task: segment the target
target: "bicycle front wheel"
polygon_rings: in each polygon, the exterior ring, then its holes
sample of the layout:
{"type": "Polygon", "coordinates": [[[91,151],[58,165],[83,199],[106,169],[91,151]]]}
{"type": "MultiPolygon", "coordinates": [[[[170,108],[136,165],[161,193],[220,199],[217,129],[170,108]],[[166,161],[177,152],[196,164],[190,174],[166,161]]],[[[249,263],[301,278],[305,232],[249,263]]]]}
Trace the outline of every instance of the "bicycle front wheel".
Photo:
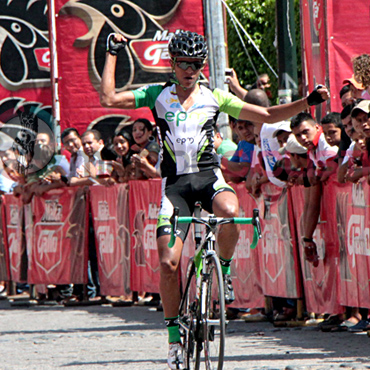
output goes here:
{"type": "Polygon", "coordinates": [[[224,358],[225,340],[225,316],[225,306],[224,289],[223,276],[219,259],[215,253],[207,258],[207,265],[208,277],[204,286],[205,291],[204,292],[205,301],[203,317],[203,329],[204,351],[204,355],[206,370],[222,370],[224,358]]]}
{"type": "Polygon", "coordinates": [[[189,262],[187,269],[187,281],[180,306],[179,315],[180,334],[182,337],[186,369],[189,370],[200,370],[200,353],[202,349],[202,341],[199,337],[199,309],[196,297],[196,274],[195,265],[192,258],[189,262]]]}

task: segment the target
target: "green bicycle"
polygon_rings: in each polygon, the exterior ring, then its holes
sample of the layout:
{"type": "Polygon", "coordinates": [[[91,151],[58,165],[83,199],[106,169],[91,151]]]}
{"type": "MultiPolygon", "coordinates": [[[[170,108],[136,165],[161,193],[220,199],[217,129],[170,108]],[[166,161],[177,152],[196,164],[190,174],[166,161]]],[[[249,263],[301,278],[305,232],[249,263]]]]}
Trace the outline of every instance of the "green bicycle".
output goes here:
{"type": "Polygon", "coordinates": [[[177,227],[178,223],[194,223],[196,250],[194,257],[189,260],[186,272],[187,277],[179,309],[179,323],[184,353],[185,369],[190,370],[199,370],[203,354],[206,370],[222,370],[224,359],[226,323],[224,288],[224,284],[220,261],[216,252],[216,230],[219,225],[230,223],[241,224],[253,224],[254,232],[251,248],[255,248],[261,236],[261,229],[258,209],[253,209],[253,218],[220,218],[210,215],[200,218],[201,206],[196,204],[194,217],[178,217],[179,209],[175,208],[171,219],[172,233],[169,248],[174,245],[177,227]],[[205,225],[206,229],[204,237],[202,238],[201,225],[205,225]]]}

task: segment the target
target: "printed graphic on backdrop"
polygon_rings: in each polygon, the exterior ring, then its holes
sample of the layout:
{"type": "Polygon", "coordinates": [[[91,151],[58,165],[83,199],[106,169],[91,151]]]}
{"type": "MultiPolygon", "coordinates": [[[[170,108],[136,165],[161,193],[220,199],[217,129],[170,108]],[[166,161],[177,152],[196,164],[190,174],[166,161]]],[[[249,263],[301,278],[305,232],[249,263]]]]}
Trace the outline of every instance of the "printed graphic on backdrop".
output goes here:
{"type": "MultiPolygon", "coordinates": [[[[113,118],[118,114],[127,116],[130,121],[140,118],[146,118],[153,121],[152,113],[148,107],[135,110],[107,109],[100,105],[99,90],[106,53],[106,40],[108,35],[113,32],[123,33],[129,41],[127,47],[118,54],[116,77],[116,90],[134,89],[148,84],[168,82],[170,75],[170,68],[167,47],[171,35],[180,29],[187,29],[204,34],[203,10],[203,0],[165,0],[160,2],[136,0],[87,0],[83,1],[73,0],[55,0],[55,10],[58,15],[56,19],[56,32],[58,63],[60,110],[62,131],[67,127],[75,127],[81,133],[103,117],[107,123],[111,114],[113,118]]],[[[207,67],[203,75],[208,76],[209,71],[207,67]]]]}
{"type": "Polygon", "coordinates": [[[356,184],[348,184],[346,188],[340,188],[335,190],[336,196],[337,224],[339,240],[340,277],[341,281],[340,286],[340,303],[346,306],[359,307],[370,307],[369,279],[370,275],[370,254],[369,241],[370,237],[369,218],[369,187],[364,179],[356,184]]]}
{"type": "Polygon", "coordinates": [[[0,75],[0,84],[10,91],[15,91],[23,88],[32,87],[39,87],[50,86],[50,56],[48,35],[47,0],[35,1],[16,0],[8,1],[4,0],[0,2],[0,48],[1,52],[0,75]]]}
{"type": "Polygon", "coordinates": [[[46,167],[52,159],[54,153],[55,143],[53,131],[52,132],[53,123],[50,106],[45,106],[37,102],[27,101],[23,98],[19,97],[9,97],[0,101],[0,151],[7,151],[7,156],[6,165],[13,167],[21,176],[30,175],[46,167]]]}
{"type": "Polygon", "coordinates": [[[171,19],[180,3],[180,0],[164,0],[159,3],[151,1],[121,1],[117,0],[91,1],[70,0],[60,10],[59,15],[71,14],[81,18],[88,27],[88,32],[74,41],[74,46],[81,48],[89,47],[89,70],[91,82],[98,91],[105,60],[106,40],[110,33],[122,33],[128,40],[128,46],[117,55],[116,89],[124,90],[150,82],[163,82],[163,77],[157,74],[170,72],[167,48],[168,41],[172,34],[161,26],[171,19]]]}
{"type": "Polygon", "coordinates": [[[121,184],[109,188],[102,186],[94,186],[90,188],[90,202],[94,228],[99,268],[99,275],[101,294],[106,295],[119,296],[130,293],[130,240],[128,215],[128,189],[126,184],[121,184]]]}
{"type": "Polygon", "coordinates": [[[23,282],[27,281],[27,261],[26,244],[24,238],[23,204],[21,199],[13,196],[13,194],[5,194],[4,197],[5,201],[6,219],[6,231],[11,280],[15,282],[23,282]]]}
{"type": "Polygon", "coordinates": [[[85,192],[83,188],[75,188],[51,190],[40,197],[34,197],[31,204],[33,217],[26,217],[26,228],[33,227],[33,232],[27,232],[27,245],[29,260],[28,282],[35,284],[67,284],[71,283],[82,284],[87,282],[87,212],[85,192]]]}

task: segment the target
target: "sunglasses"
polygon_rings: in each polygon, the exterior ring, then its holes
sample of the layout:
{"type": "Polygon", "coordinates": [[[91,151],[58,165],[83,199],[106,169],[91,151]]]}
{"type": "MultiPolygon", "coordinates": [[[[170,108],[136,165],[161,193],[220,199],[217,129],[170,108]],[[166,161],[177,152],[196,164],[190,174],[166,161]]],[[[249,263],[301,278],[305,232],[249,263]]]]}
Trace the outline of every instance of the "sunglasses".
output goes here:
{"type": "Polygon", "coordinates": [[[181,68],[183,70],[187,70],[190,66],[193,71],[196,71],[202,68],[203,67],[203,63],[201,62],[189,62],[184,61],[180,62],[176,62],[177,67],[181,68]]]}

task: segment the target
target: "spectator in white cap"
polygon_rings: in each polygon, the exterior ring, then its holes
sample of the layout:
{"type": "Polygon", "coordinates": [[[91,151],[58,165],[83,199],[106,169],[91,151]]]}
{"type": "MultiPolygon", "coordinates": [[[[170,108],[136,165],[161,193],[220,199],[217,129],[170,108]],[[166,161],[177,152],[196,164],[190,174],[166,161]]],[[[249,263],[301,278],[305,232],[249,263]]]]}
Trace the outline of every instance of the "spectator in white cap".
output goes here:
{"type": "Polygon", "coordinates": [[[299,144],[294,135],[290,135],[285,143],[284,142],[278,151],[278,153],[285,158],[277,162],[278,163],[274,167],[274,174],[280,179],[287,182],[287,186],[298,185],[304,185],[309,188],[310,184],[307,179],[306,174],[303,170],[307,168],[309,160],[307,153],[307,149],[299,144]]]}
{"type": "Polygon", "coordinates": [[[352,122],[354,129],[358,132],[362,133],[366,138],[370,138],[370,121],[369,117],[370,109],[370,100],[362,100],[352,109],[351,114],[352,122]]]}
{"type": "Polygon", "coordinates": [[[272,137],[277,139],[280,148],[282,148],[287,143],[288,139],[292,133],[292,131],[290,127],[290,122],[288,121],[284,121],[279,123],[277,127],[273,133],[272,137]]]}

